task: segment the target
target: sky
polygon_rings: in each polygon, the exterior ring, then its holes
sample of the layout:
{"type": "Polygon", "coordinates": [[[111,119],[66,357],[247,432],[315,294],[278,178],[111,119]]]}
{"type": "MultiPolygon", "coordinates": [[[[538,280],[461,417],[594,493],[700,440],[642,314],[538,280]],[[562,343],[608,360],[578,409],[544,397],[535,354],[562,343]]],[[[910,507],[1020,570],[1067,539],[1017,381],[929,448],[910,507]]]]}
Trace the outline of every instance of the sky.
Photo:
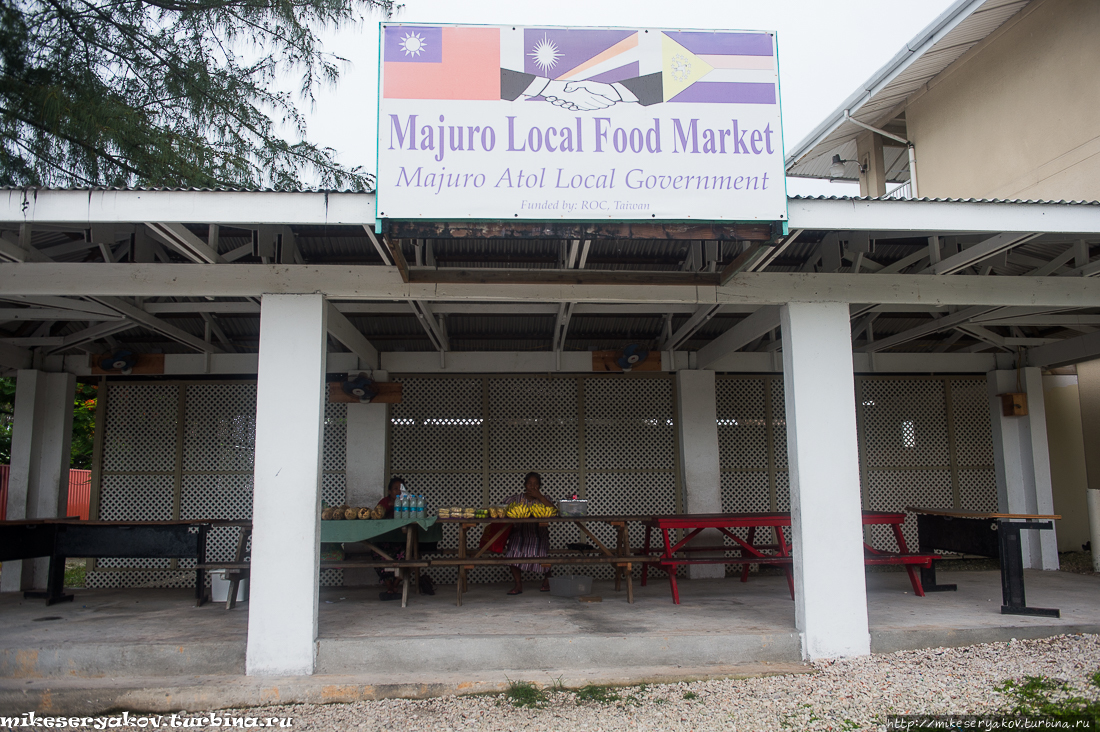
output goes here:
{"type": "MultiPolygon", "coordinates": [[[[784,141],[789,150],[955,0],[759,0],[752,3],[738,0],[560,0],[553,3],[518,0],[405,0],[404,8],[392,19],[399,22],[678,28],[776,31],[778,37],[784,141]]],[[[325,50],[349,60],[337,85],[319,92],[312,110],[306,110],[309,139],[337,150],[339,162],[373,171],[375,167],[378,50],[378,16],[358,26],[323,35],[325,50]]],[[[857,184],[788,178],[789,195],[858,195],[857,184]]]]}

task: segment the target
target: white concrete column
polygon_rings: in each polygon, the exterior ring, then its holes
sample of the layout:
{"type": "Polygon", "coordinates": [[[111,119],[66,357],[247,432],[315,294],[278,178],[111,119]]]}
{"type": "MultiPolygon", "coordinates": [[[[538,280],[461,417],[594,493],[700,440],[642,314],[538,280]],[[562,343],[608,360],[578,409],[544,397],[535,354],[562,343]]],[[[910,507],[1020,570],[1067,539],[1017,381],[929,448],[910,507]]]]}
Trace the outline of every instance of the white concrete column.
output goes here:
{"type": "Polygon", "coordinates": [[[250,675],[303,675],[313,673],[318,612],[320,490],[327,330],[325,301],[321,294],[302,295],[263,295],[261,306],[254,475],[253,523],[246,671],[250,675]]]}
{"type": "MultiPolygon", "coordinates": [[[[67,507],[73,409],[76,382],[74,374],[45,372],[34,370],[18,370],[15,397],[7,509],[8,520],[60,517],[64,515],[67,507]]],[[[0,574],[0,591],[18,591],[31,588],[44,589],[47,581],[49,558],[41,558],[33,560],[5,562],[4,572],[0,574]]]]}
{"type": "MultiPolygon", "coordinates": [[[[387,404],[361,404],[351,403],[347,408],[345,476],[346,480],[346,500],[349,505],[373,507],[383,496],[388,478],[385,473],[386,455],[387,404]]],[[[343,574],[344,586],[357,586],[377,584],[377,575],[374,569],[344,569],[343,574]]],[[[375,378],[385,380],[383,372],[374,371],[375,378]]]]}
{"type": "MultiPolygon", "coordinates": [[[[676,373],[677,415],[685,512],[691,514],[722,512],[720,481],[720,469],[716,412],[715,372],[708,370],[681,370],[676,373]]],[[[689,565],[688,576],[692,579],[723,577],[725,569],[723,564],[689,565]]],[[[702,532],[693,543],[714,545],[723,544],[724,536],[715,529],[702,532]]]]}
{"type": "Polygon", "coordinates": [[[1089,512],[1090,538],[1094,570],[1100,572],[1100,359],[1077,364],[1078,386],[1087,483],[1086,499],[1089,512]]]}
{"type": "MultiPolygon", "coordinates": [[[[1019,384],[1027,395],[1028,412],[1026,416],[1004,416],[1000,394],[1017,392],[1017,372],[1013,370],[992,371],[987,374],[987,381],[992,429],[993,447],[998,493],[998,510],[1007,513],[1036,514],[1054,514],[1044,397],[1041,370],[1037,368],[1023,368],[1019,384]]],[[[1024,568],[1057,570],[1059,566],[1056,530],[1020,533],[1024,568]]]]}
{"type": "Polygon", "coordinates": [[[796,614],[796,625],[801,634],[803,656],[806,660],[869,654],[870,646],[866,598],[854,384],[849,308],[846,303],[789,303],[781,308],[781,322],[792,523],[796,614]]]}

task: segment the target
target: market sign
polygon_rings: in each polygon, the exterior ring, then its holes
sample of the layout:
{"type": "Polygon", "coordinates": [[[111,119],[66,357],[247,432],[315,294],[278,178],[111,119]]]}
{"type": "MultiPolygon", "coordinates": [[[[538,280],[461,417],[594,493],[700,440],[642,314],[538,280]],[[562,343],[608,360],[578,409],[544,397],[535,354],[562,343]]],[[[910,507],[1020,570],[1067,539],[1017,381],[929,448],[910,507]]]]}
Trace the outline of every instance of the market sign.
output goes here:
{"type": "Polygon", "coordinates": [[[382,24],[377,188],[379,217],[394,219],[498,219],[776,221],[787,219],[775,33],[636,29],[382,24]]]}

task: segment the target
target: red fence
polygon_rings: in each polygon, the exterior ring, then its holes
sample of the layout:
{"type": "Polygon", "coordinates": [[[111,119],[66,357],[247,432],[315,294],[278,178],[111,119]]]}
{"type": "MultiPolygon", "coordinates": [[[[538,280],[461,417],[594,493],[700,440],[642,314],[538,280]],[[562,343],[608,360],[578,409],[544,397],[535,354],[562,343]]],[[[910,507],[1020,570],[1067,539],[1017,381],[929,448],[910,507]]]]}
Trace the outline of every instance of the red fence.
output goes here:
{"type": "MultiPolygon", "coordinates": [[[[91,470],[69,469],[69,489],[66,516],[77,516],[84,520],[89,520],[91,484],[91,470]]],[[[9,465],[0,465],[0,520],[5,520],[6,516],[8,489],[9,465]]]]}

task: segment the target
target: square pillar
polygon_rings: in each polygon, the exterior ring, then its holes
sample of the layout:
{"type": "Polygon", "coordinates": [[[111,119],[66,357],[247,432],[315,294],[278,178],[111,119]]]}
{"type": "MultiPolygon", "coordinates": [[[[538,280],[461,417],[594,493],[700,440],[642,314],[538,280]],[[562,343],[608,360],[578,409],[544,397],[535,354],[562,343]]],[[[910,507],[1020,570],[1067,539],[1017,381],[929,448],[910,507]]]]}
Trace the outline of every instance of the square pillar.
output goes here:
{"type": "Polygon", "coordinates": [[[252,544],[246,674],[260,676],[313,674],[318,615],[320,499],[327,330],[326,305],[322,294],[262,296],[257,393],[252,544]]]}
{"type": "Polygon", "coordinates": [[[1094,571],[1100,571],[1100,359],[1076,364],[1086,474],[1086,503],[1088,514],[1091,549],[1094,571]]]}
{"type": "MultiPolygon", "coordinates": [[[[720,468],[716,411],[715,372],[707,370],[681,370],[676,373],[677,421],[678,426],[685,512],[691,514],[722,513],[720,481],[720,468]]],[[[725,577],[724,564],[689,565],[687,575],[692,579],[725,577]]],[[[723,535],[716,530],[704,530],[692,542],[705,545],[719,545],[725,542],[723,535]]]]}
{"type": "Polygon", "coordinates": [[[801,634],[803,657],[808,660],[870,654],[866,593],[854,383],[849,306],[845,303],[789,303],[781,308],[781,323],[792,524],[796,613],[796,625],[801,634]]]}
{"type": "MultiPolygon", "coordinates": [[[[387,404],[352,403],[347,406],[345,479],[347,505],[374,507],[383,496],[389,477],[385,473],[387,422],[387,404]]],[[[357,586],[377,584],[378,578],[374,569],[344,569],[343,574],[344,586],[357,586]]],[[[375,379],[385,379],[381,372],[375,371],[375,379]]],[[[411,489],[415,491],[417,487],[412,484],[411,489]]]]}
{"type": "MultiPolygon", "coordinates": [[[[36,370],[18,370],[13,425],[7,508],[8,520],[52,518],[64,516],[67,508],[72,426],[76,381],[75,375],[66,373],[48,373],[36,370]]],[[[40,558],[32,560],[5,562],[5,570],[0,576],[0,591],[18,591],[28,589],[45,589],[48,573],[49,558],[40,558]]]]}
{"type": "MultiPolygon", "coordinates": [[[[1027,396],[1028,414],[1024,416],[1004,416],[1000,394],[1017,392],[1017,370],[992,371],[986,374],[992,427],[993,448],[998,492],[998,511],[1005,513],[1036,514],[1054,514],[1044,397],[1041,370],[1033,367],[1021,369],[1020,384],[1027,396]]],[[[1057,570],[1059,566],[1056,530],[1035,532],[1026,530],[1020,534],[1024,568],[1057,570]]]]}

